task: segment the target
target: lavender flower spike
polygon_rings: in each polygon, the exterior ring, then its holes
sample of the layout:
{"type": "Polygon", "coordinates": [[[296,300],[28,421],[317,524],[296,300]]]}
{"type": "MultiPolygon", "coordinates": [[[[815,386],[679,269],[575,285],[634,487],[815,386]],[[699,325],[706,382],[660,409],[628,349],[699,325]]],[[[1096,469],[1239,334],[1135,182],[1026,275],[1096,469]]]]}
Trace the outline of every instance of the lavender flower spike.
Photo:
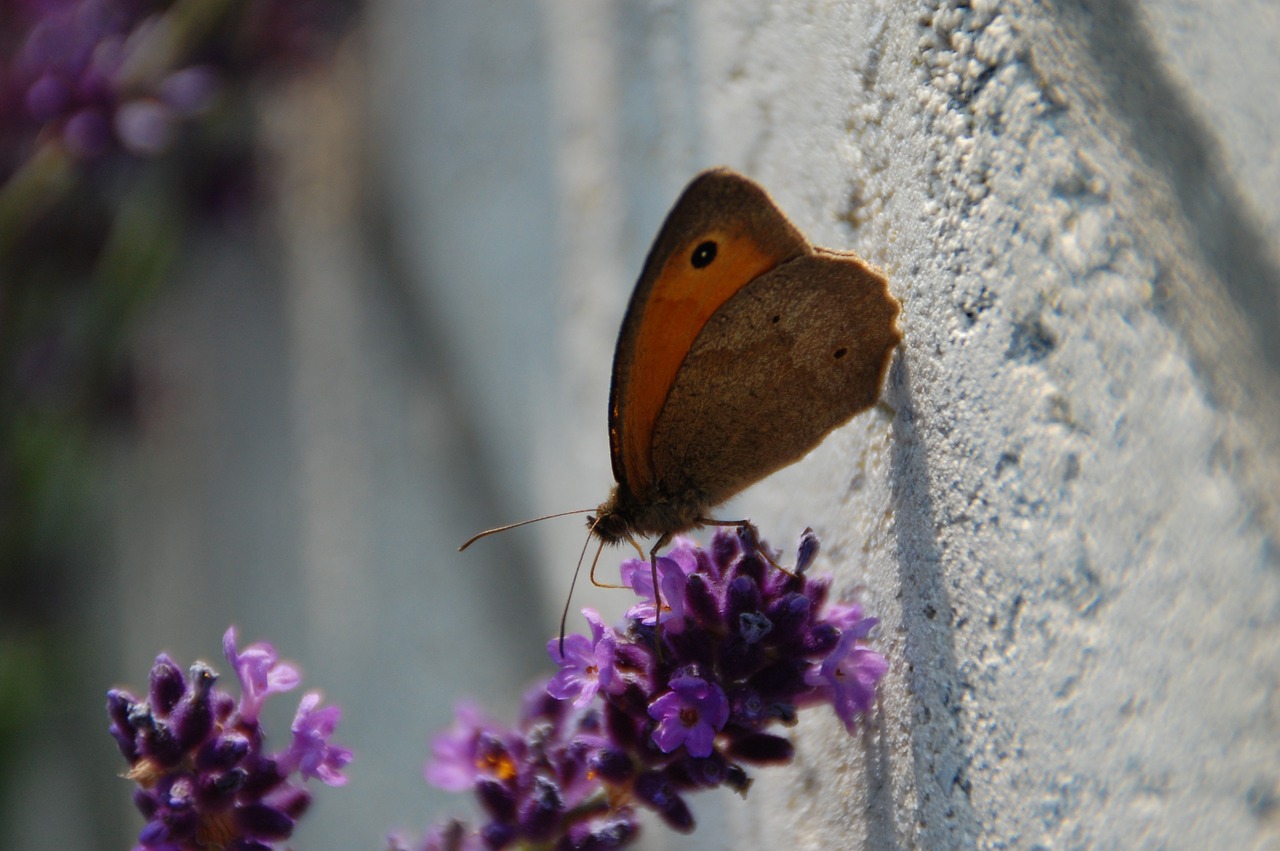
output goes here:
{"type": "Polygon", "coordinates": [[[126,776],[137,784],[133,801],[147,820],[138,837],[138,848],[171,851],[202,849],[272,849],[291,836],[297,821],[312,799],[300,782],[313,776],[332,786],[346,783],[341,771],[352,759],[351,751],[330,742],[341,714],[337,707],[319,708],[319,693],[305,695],[294,718],[292,743],[281,753],[265,752],[266,733],[258,720],[263,703],[272,694],[294,687],[298,680],[296,668],[278,661],[270,645],[258,644],[238,652],[233,628],[224,636],[224,650],[240,679],[243,692],[240,700],[216,688],[217,674],[204,663],[195,663],[186,678],[167,655],[160,654],[153,669],[148,701],[140,701],[128,692],[114,688],[108,695],[110,730],[131,768],[126,776]]]}
{"type": "MultiPolygon", "coordinates": [[[[639,833],[638,806],[655,811],[673,830],[691,832],[695,819],[684,798],[689,791],[724,786],[745,795],[752,781],[743,764],[785,763],[794,756],[794,745],[768,728],[794,723],[798,709],[826,703],[850,729],[870,708],[888,662],[867,645],[875,622],[853,603],[827,604],[831,581],[775,568],[775,556],[748,526],[738,532],[718,531],[706,550],[680,539],[658,563],[664,608],[656,612],[650,563],[641,559],[624,560],[620,573],[641,600],[627,612],[625,626],[609,629],[592,610],[584,610],[591,634],[566,636],[562,658],[558,639],[549,641],[546,649],[559,670],[526,698],[520,723],[508,729],[484,721],[476,710],[460,706],[456,728],[435,740],[427,779],[447,789],[472,789],[486,819],[476,830],[453,822],[426,836],[422,851],[460,851],[477,847],[592,851],[629,846],[639,833]]],[[[806,531],[796,564],[810,567],[819,543],[806,531]]]]}

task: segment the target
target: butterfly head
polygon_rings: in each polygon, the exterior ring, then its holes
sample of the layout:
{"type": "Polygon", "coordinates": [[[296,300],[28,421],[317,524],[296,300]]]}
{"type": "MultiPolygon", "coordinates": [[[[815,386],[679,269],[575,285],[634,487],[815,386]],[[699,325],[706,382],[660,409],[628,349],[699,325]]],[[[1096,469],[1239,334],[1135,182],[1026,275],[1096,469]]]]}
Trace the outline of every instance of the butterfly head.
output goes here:
{"type": "Polygon", "coordinates": [[[598,507],[594,515],[588,517],[588,529],[605,543],[614,544],[625,541],[633,541],[637,537],[663,536],[675,534],[699,527],[709,508],[707,500],[698,492],[689,489],[679,494],[646,499],[637,498],[625,485],[615,485],[608,499],[598,507]]]}

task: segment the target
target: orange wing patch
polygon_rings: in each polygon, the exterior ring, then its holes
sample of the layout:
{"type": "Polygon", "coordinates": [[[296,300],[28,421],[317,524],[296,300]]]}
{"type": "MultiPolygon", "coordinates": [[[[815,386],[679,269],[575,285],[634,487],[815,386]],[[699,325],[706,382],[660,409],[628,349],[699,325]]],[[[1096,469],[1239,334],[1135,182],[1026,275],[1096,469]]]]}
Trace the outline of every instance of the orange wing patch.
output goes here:
{"type": "Polygon", "coordinates": [[[621,400],[622,459],[631,491],[639,496],[650,492],[654,482],[651,448],[654,427],[683,361],[708,319],[731,297],[752,280],[778,266],[783,258],[770,255],[746,234],[729,235],[717,232],[699,235],[669,257],[655,283],[639,321],[634,359],[628,368],[638,379],[629,383],[630,398],[621,400]],[[693,251],[709,239],[717,244],[715,260],[699,270],[690,262],[693,251]]]}

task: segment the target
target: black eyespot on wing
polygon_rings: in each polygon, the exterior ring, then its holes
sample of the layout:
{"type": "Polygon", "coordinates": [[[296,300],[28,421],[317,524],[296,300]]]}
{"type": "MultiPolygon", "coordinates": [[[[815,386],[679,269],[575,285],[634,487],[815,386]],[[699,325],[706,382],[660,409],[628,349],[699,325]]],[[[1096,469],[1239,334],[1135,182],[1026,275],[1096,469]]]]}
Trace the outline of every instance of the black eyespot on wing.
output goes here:
{"type": "Polygon", "coordinates": [[[847,353],[847,348],[841,347],[834,352],[834,358],[839,359],[843,358],[847,353]]]}
{"type": "Polygon", "coordinates": [[[780,321],[780,314],[776,314],[771,317],[771,324],[778,324],[780,321]]]}
{"type": "Polygon", "coordinates": [[[717,243],[711,240],[707,240],[700,243],[694,250],[691,257],[691,263],[694,268],[699,269],[703,269],[712,263],[716,256],[718,248],[717,243]]]}

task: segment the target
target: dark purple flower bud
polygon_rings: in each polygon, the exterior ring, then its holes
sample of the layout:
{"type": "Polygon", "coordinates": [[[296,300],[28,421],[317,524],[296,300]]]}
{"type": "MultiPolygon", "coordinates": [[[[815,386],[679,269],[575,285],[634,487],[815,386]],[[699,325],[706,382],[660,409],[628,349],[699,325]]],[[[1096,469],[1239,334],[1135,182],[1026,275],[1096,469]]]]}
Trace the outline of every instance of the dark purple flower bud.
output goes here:
{"type": "Polygon", "coordinates": [[[726,596],[726,621],[730,623],[736,623],[738,618],[742,613],[757,611],[761,609],[761,594],[758,582],[750,576],[737,576],[729,583],[726,596]]]}
{"type": "Polygon", "coordinates": [[[214,716],[218,723],[224,723],[228,721],[236,709],[237,701],[231,694],[219,690],[214,693],[214,716]]]}
{"type": "Polygon", "coordinates": [[[162,653],[157,657],[151,672],[149,693],[151,709],[160,718],[166,718],[178,704],[186,692],[187,686],[181,670],[168,655],[162,653]]]}
{"type": "Polygon", "coordinates": [[[713,537],[710,547],[711,562],[715,569],[717,578],[722,577],[742,550],[738,536],[725,530],[719,530],[713,537]]]}
{"type": "Polygon", "coordinates": [[[238,733],[226,733],[202,745],[196,757],[196,769],[202,771],[226,771],[233,767],[248,753],[250,746],[249,739],[238,733]]]}
{"type": "MultiPolygon", "coordinates": [[[[638,748],[643,737],[643,728],[648,725],[637,723],[634,706],[630,715],[624,706],[611,702],[605,706],[606,729],[609,738],[620,747],[630,749],[638,748]]],[[[644,693],[639,693],[638,707],[640,712],[647,713],[644,693]]]]}
{"type": "Polygon", "coordinates": [[[542,776],[535,776],[531,790],[519,816],[519,824],[523,835],[531,839],[538,840],[549,838],[560,816],[565,810],[565,803],[559,787],[554,781],[542,776]]]}
{"type": "Polygon", "coordinates": [[[252,753],[241,762],[240,766],[246,773],[244,788],[245,797],[259,799],[265,796],[285,781],[285,777],[278,769],[276,762],[271,758],[259,755],[255,757],[252,753]]]}
{"type": "Polygon", "coordinates": [[[754,733],[732,739],[728,747],[729,756],[757,764],[778,763],[785,763],[794,756],[794,746],[786,738],[764,733],[754,733]]]}
{"type": "Polygon", "coordinates": [[[265,804],[252,804],[235,809],[235,818],[237,825],[243,833],[261,840],[278,840],[288,838],[292,833],[295,822],[288,815],[276,808],[265,804]]]}
{"type": "Polygon", "coordinates": [[[514,822],[517,812],[517,804],[515,794],[507,785],[489,777],[481,777],[476,780],[474,790],[482,805],[491,817],[497,821],[506,822],[514,822]]]}
{"type": "Polygon", "coordinates": [[[160,847],[162,843],[166,843],[170,836],[168,825],[159,820],[150,820],[141,830],[138,837],[139,845],[144,848],[152,849],[160,847]]]}
{"type": "Polygon", "coordinates": [[[817,556],[819,549],[819,541],[812,528],[806,528],[802,533],[800,542],[798,546],[797,559],[794,572],[798,574],[803,574],[817,556]]]}
{"type": "Polygon", "coordinates": [[[790,697],[807,690],[804,676],[809,664],[802,660],[782,659],[760,670],[750,678],[750,686],[760,693],[766,700],[776,700],[790,697]]]}
{"type": "Polygon", "coordinates": [[[704,629],[712,628],[721,622],[720,602],[705,576],[701,574],[694,574],[688,578],[685,593],[685,603],[686,613],[700,623],[704,629]]]}
{"type": "Polygon", "coordinates": [[[824,622],[819,622],[813,626],[804,640],[805,656],[822,656],[827,654],[836,646],[841,636],[840,630],[832,624],[824,622]]]}
{"type": "Polygon", "coordinates": [[[207,772],[202,775],[197,796],[203,810],[221,810],[233,804],[235,797],[243,787],[246,776],[244,771],[236,769],[221,773],[207,772]]]}
{"type": "Polygon", "coordinates": [[[313,800],[312,795],[305,789],[297,787],[289,787],[282,794],[273,795],[271,804],[296,821],[302,817],[308,810],[313,800]]]}
{"type": "MultiPolygon", "coordinates": [[[[556,723],[566,714],[566,706],[564,702],[550,695],[545,686],[536,686],[526,691],[522,698],[520,717],[522,724],[530,724],[541,721],[556,723]]],[[[558,657],[552,661],[559,662],[558,657]]]]}
{"type": "Polygon", "coordinates": [[[485,845],[491,849],[501,849],[512,843],[517,837],[516,827],[500,822],[492,822],[481,829],[480,834],[485,845]]]}
{"type": "Polygon", "coordinates": [[[143,816],[146,819],[150,820],[155,814],[159,806],[156,796],[151,790],[139,786],[134,788],[132,796],[135,806],[143,816]]]}
{"type": "Polygon", "coordinates": [[[212,669],[202,663],[197,663],[189,670],[193,687],[187,698],[177,709],[174,715],[174,726],[178,744],[183,750],[189,750],[201,743],[213,728],[213,708],[210,694],[218,677],[212,669]]]}
{"type": "Polygon", "coordinates": [[[798,655],[803,652],[803,640],[808,629],[811,610],[810,600],[802,593],[792,592],[785,595],[773,605],[768,608],[767,613],[774,626],[774,634],[770,643],[775,646],[794,646],[794,652],[798,655]]]}
{"type": "Polygon", "coordinates": [[[773,630],[773,623],[768,617],[759,612],[745,612],[739,615],[738,621],[739,633],[744,641],[748,644],[756,644],[773,630]]]}
{"type": "Polygon", "coordinates": [[[790,703],[776,702],[768,705],[768,711],[770,715],[785,726],[794,726],[797,722],[796,707],[790,703]]]}
{"type": "Polygon", "coordinates": [[[686,833],[692,832],[695,825],[692,814],[684,800],[660,772],[648,772],[637,778],[634,788],[637,799],[643,802],[656,812],[675,830],[686,833]]]}
{"type": "Polygon", "coordinates": [[[160,723],[153,726],[142,729],[140,737],[142,741],[140,752],[145,756],[149,756],[162,767],[171,767],[177,764],[185,755],[185,751],[179,743],[170,725],[164,723],[160,723]]]}
{"type": "Polygon", "coordinates": [[[750,523],[743,523],[736,527],[736,533],[740,543],[742,553],[755,553],[759,551],[760,545],[758,531],[754,525],[750,523]]]}
{"type": "Polygon", "coordinates": [[[122,690],[113,689],[108,692],[107,710],[112,723],[108,730],[116,740],[121,753],[131,765],[136,762],[139,757],[137,738],[138,732],[131,720],[130,716],[136,705],[136,699],[130,694],[122,690]]]}
{"type": "Polygon", "coordinates": [[[719,646],[719,670],[722,678],[728,682],[736,682],[746,679],[763,664],[764,658],[760,644],[748,645],[738,634],[732,634],[719,646]]]}
{"type": "Polygon", "coordinates": [[[593,768],[598,775],[607,782],[616,784],[621,783],[630,778],[634,772],[634,761],[627,751],[617,748],[606,747],[597,752],[592,760],[593,768]]]}

